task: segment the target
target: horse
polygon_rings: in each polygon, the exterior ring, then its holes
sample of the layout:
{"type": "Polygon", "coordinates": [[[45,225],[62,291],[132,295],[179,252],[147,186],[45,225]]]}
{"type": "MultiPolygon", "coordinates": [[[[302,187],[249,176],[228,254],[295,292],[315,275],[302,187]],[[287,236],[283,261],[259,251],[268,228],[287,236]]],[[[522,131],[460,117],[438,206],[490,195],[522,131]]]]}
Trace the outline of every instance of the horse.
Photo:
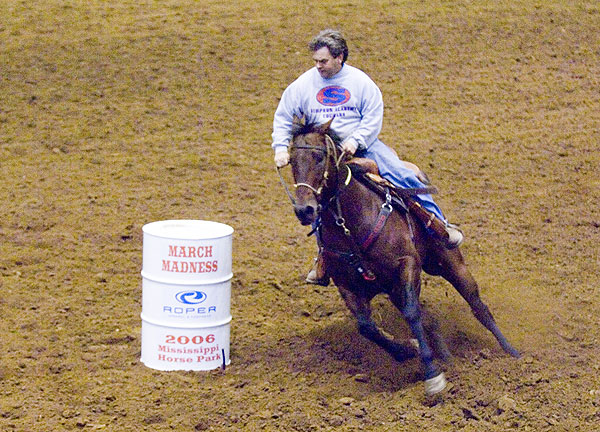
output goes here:
{"type": "MultiPolygon", "coordinates": [[[[339,137],[330,129],[331,121],[324,124],[306,124],[295,118],[290,145],[290,162],[295,188],[295,198],[283,183],[292,202],[296,216],[302,225],[314,227],[327,273],[337,287],[346,305],[356,319],[359,333],[385,350],[396,360],[400,362],[418,355],[422,363],[426,395],[433,395],[442,391],[446,385],[445,373],[436,365],[435,357],[446,362],[450,357],[449,350],[437,331],[438,325],[435,319],[422,308],[419,301],[422,271],[445,278],[467,302],[478,321],[491,332],[505,352],[517,358],[521,355],[509,342],[499,328],[489,309],[480,297],[478,285],[467,267],[459,248],[449,249],[424,226],[400,200],[390,200],[390,193],[386,192],[383,197],[357,178],[365,171],[341,150],[339,137]],[[406,321],[414,338],[410,343],[400,343],[380,330],[371,316],[371,301],[377,294],[386,294],[392,304],[399,310],[406,321]]],[[[412,191],[405,190],[406,200],[410,201],[412,191]]],[[[401,188],[395,192],[403,194],[401,188]]]]}

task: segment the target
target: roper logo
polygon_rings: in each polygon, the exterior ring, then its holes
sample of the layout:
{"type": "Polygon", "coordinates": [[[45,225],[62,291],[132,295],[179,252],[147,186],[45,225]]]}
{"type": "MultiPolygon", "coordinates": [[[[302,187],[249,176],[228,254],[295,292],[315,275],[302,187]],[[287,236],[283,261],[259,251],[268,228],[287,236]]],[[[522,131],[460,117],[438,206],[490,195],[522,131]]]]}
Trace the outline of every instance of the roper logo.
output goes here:
{"type": "Polygon", "coordinates": [[[317,94],[317,99],[320,104],[327,106],[333,106],[340,105],[347,102],[351,96],[350,92],[346,89],[340,86],[334,85],[336,86],[329,86],[321,89],[317,94]]]}
{"type": "Polygon", "coordinates": [[[182,291],[175,295],[176,299],[181,303],[188,304],[198,304],[203,302],[207,299],[207,295],[205,293],[198,291],[182,291]]]}

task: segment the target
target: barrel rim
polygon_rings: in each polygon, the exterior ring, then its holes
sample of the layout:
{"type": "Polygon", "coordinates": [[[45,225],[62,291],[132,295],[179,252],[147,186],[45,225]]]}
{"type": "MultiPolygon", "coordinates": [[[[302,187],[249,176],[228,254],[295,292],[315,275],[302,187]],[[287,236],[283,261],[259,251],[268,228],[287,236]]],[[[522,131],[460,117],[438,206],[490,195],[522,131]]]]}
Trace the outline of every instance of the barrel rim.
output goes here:
{"type": "Polygon", "coordinates": [[[218,321],[203,323],[169,322],[164,322],[148,317],[143,311],[140,315],[143,323],[147,323],[156,326],[169,328],[184,329],[200,329],[215,328],[222,327],[231,323],[232,319],[231,315],[218,321]]]}
{"type": "Polygon", "coordinates": [[[220,222],[204,220],[188,219],[171,219],[167,220],[157,221],[145,224],[142,228],[143,234],[162,239],[185,240],[191,241],[200,240],[213,240],[228,237],[233,234],[234,230],[231,226],[220,222]],[[185,226],[185,224],[189,224],[190,226],[199,225],[211,226],[214,228],[219,228],[222,232],[209,236],[191,236],[187,234],[176,235],[172,233],[169,235],[163,232],[157,232],[158,227],[163,228],[173,225],[185,226]]]}
{"type": "Polygon", "coordinates": [[[165,285],[170,285],[193,286],[198,285],[198,286],[223,284],[229,281],[233,278],[233,272],[220,278],[214,279],[193,279],[163,278],[157,277],[151,272],[145,271],[143,268],[140,273],[143,279],[149,280],[149,281],[165,285]]]}

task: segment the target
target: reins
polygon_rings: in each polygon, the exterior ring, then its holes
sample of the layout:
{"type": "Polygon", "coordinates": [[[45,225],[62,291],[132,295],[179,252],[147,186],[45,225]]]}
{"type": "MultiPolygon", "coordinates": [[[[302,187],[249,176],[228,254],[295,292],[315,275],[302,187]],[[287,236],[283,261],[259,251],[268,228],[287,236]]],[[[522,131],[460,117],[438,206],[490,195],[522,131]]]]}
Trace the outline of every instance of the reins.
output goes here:
{"type": "MultiPolygon", "coordinates": [[[[313,193],[317,202],[316,219],[312,224],[312,229],[308,236],[315,234],[322,253],[329,253],[343,259],[361,275],[364,280],[373,281],[376,277],[367,264],[363,256],[375,243],[383,232],[388,220],[396,208],[406,219],[411,239],[415,238],[413,223],[410,214],[422,222],[425,229],[432,230],[442,239],[448,236],[444,226],[437,226],[441,224],[434,215],[426,211],[413,197],[417,195],[438,192],[432,187],[399,189],[388,181],[366,170],[351,168],[344,160],[348,153],[339,150],[331,136],[324,132],[325,145],[292,145],[291,149],[317,151],[325,155],[325,167],[317,185],[301,182],[292,184],[296,188],[305,187],[313,193]],[[343,212],[344,191],[347,191],[355,174],[359,182],[384,199],[377,216],[366,233],[351,232],[346,223],[343,212]],[[328,218],[327,224],[333,223],[342,231],[348,251],[340,251],[332,244],[324,245],[321,240],[321,231],[324,227],[323,216],[328,218]],[[328,184],[332,171],[335,184],[328,184]],[[344,167],[347,171],[346,176],[341,171],[344,167]]],[[[293,206],[298,210],[296,200],[290,191],[281,173],[280,168],[277,169],[280,180],[293,206]]]]}
{"type": "Polygon", "coordinates": [[[276,166],[276,170],[279,176],[280,180],[281,183],[284,188],[284,189],[292,204],[293,205],[297,204],[287,185],[281,173],[281,168],[276,166]]]}
{"type": "MultiPolygon", "coordinates": [[[[343,150],[338,158],[335,157],[337,154],[337,147],[332,138],[327,134],[325,134],[326,143],[326,147],[324,150],[321,146],[296,145],[292,148],[303,150],[313,150],[325,153],[326,161],[326,167],[320,183],[316,188],[308,183],[294,183],[294,188],[305,187],[311,190],[315,195],[318,201],[322,193],[324,187],[327,186],[327,182],[330,174],[330,155],[334,155],[336,172],[339,171],[340,164],[345,157],[347,153],[343,150]]],[[[295,205],[296,201],[289,189],[281,173],[281,167],[276,167],[277,172],[284,189],[292,204],[295,205]]]]}
{"type": "MultiPolygon", "coordinates": [[[[341,178],[340,170],[347,153],[343,150],[338,154],[338,149],[330,135],[325,134],[326,148],[315,146],[302,145],[294,146],[294,149],[313,150],[324,152],[326,159],[326,166],[319,185],[315,187],[306,183],[295,183],[294,188],[306,187],[314,193],[319,205],[317,222],[313,225],[313,229],[308,235],[312,235],[316,233],[318,242],[324,253],[330,253],[343,259],[366,281],[374,281],[377,276],[364,264],[363,250],[367,250],[380,234],[389,216],[393,210],[389,195],[382,207],[381,212],[373,229],[366,240],[361,245],[357,244],[350,230],[346,225],[346,221],[343,215],[340,194],[350,183],[353,176],[349,165],[343,165],[347,171],[346,177],[341,178]],[[337,227],[341,229],[346,239],[350,251],[342,252],[330,246],[324,246],[320,241],[321,217],[324,211],[329,211],[337,227]],[[335,164],[336,182],[335,193],[326,202],[322,202],[322,194],[330,178],[330,173],[332,169],[335,164]]],[[[296,202],[285,185],[284,186],[293,204],[296,202]]]]}
{"type": "MultiPolygon", "coordinates": [[[[296,145],[292,148],[296,150],[313,150],[325,153],[326,163],[324,172],[318,185],[314,186],[303,182],[293,184],[295,188],[305,187],[312,191],[319,204],[317,220],[308,236],[316,234],[318,242],[324,253],[329,253],[343,259],[366,281],[374,281],[377,277],[365,263],[363,255],[379,237],[383,230],[389,217],[393,211],[392,197],[387,187],[384,202],[381,206],[379,214],[367,236],[358,243],[346,225],[346,221],[343,215],[342,206],[340,195],[351,182],[353,175],[349,165],[342,165],[347,153],[342,150],[338,157],[338,149],[330,136],[325,133],[326,146],[296,145]],[[322,227],[322,216],[327,210],[333,218],[335,225],[341,229],[346,239],[349,250],[343,252],[331,247],[323,245],[320,239],[320,231],[322,227]],[[335,186],[333,195],[323,203],[323,191],[327,187],[333,165],[335,166],[335,178],[337,182],[335,186]],[[347,171],[345,178],[341,177],[340,169],[344,166],[347,171]]],[[[278,172],[282,184],[294,207],[296,202],[282,176],[279,167],[278,172]]]]}

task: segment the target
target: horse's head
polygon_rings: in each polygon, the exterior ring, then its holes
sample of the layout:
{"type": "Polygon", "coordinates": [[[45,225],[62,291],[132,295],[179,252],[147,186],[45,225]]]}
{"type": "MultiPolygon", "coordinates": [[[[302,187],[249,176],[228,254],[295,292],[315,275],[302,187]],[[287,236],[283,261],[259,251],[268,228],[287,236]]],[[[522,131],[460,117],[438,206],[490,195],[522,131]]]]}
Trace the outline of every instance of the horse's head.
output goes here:
{"type": "Polygon", "coordinates": [[[333,119],[323,125],[306,124],[295,118],[292,134],[292,140],[290,148],[290,161],[296,189],[296,200],[294,207],[296,215],[303,225],[310,225],[317,220],[319,205],[331,196],[331,189],[334,185],[333,178],[337,176],[336,159],[338,152],[334,141],[339,141],[334,133],[329,129],[333,119]]]}

